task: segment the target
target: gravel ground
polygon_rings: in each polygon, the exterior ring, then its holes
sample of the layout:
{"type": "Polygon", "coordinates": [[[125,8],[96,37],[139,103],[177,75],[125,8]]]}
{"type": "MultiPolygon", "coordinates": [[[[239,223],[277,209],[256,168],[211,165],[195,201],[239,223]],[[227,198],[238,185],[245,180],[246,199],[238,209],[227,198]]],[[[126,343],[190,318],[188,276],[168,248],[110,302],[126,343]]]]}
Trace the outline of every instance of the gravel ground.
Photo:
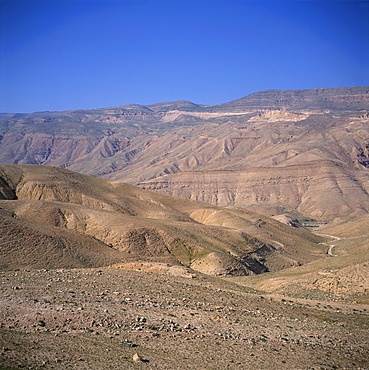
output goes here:
{"type": "Polygon", "coordinates": [[[277,300],[265,294],[250,292],[246,289],[222,280],[198,274],[185,277],[154,273],[107,268],[101,269],[11,271],[1,272],[0,313],[0,369],[24,368],[37,369],[140,369],[338,369],[369,369],[369,328],[368,312],[360,307],[342,310],[337,306],[302,303],[286,299],[277,300]]]}

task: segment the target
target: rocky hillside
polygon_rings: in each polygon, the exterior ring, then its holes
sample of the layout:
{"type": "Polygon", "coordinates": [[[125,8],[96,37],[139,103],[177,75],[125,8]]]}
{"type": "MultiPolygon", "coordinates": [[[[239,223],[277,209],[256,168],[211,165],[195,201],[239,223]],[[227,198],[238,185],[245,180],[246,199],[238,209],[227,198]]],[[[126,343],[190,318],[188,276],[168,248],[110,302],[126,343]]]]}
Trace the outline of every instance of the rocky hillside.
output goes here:
{"type": "Polygon", "coordinates": [[[245,207],[272,215],[288,212],[328,221],[338,217],[364,215],[369,209],[368,183],[369,153],[369,87],[288,91],[264,91],[218,106],[203,106],[184,101],[156,104],[148,106],[132,105],[102,109],[61,112],[41,112],[30,114],[3,114],[0,118],[0,164],[39,164],[56,166],[87,174],[130,183],[149,189],[183,197],[211,202],[215,205],[245,207]]]}
{"type": "Polygon", "coordinates": [[[322,238],[305,230],[286,225],[270,218],[241,210],[230,210],[144,190],[127,184],[90,177],[55,167],[27,165],[1,165],[0,170],[0,212],[1,235],[0,269],[34,268],[91,267],[140,262],[168,264],[172,266],[185,266],[210,275],[244,275],[267,272],[307,263],[324,256],[326,248],[320,245],[322,238]]]}
{"type": "Polygon", "coordinates": [[[242,170],[196,171],[188,171],[163,176],[140,184],[144,188],[163,192],[196,200],[204,201],[222,206],[236,206],[266,214],[275,215],[288,211],[296,211],[302,215],[307,215],[315,219],[331,220],[342,215],[359,216],[369,211],[369,177],[367,171],[359,171],[336,162],[320,160],[302,164],[283,167],[256,167],[242,170]]]}

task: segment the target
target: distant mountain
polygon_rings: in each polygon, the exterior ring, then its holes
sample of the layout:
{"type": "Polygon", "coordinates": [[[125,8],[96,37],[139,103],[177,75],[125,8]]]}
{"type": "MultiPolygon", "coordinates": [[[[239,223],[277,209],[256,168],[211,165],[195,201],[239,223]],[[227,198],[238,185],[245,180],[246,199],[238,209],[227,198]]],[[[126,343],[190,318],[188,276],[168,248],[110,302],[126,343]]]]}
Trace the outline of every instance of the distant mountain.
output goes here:
{"type": "Polygon", "coordinates": [[[359,86],[361,87],[339,88],[323,88],[307,90],[270,90],[258,92],[230,102],[217,106],[218,109],[235,109],[239,110],[254,109],[279,109],[284,108],[301,110],[305,109],[309,110],[316,109],[322,110],[326,109],[331,110],[367,110],[369,99],[369,86],[359,86]]]}
{"type": "Polygon", "coordinates": [[[1,114],[0,119],[0,164],[39,164],[56,166],[95,176],[137,184],[144,188],[223,206],[238,206],[271,215],[288,213],[297,216],[329,221],[339,217],[366,215],[369,209],[369,87],[346,88],[286,91],[272,90],[256,93],[231,102],[215,106],[204,106],[185,101],[162,103],[145,106],[134,104],[117,107],[58,112],[38,112],[30,114],[1,114]]]}
{"type": "Polygon", "coordinates": [[[202,108],[204,106],[197,104],[188,101],[180,100],[182,101],[178,101],[163,103],[158,103],[150,105],[147,107],[156,112],[163,112],[173,110],[189,110],[193,109],[194,110],[198,110],[202,108]]]}

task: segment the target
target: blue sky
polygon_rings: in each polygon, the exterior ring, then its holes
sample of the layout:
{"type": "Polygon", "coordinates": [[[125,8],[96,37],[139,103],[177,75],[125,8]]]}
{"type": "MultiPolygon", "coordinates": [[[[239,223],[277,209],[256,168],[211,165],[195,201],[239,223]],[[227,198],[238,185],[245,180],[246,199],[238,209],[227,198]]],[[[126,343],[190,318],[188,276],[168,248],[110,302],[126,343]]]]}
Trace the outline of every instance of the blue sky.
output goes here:
{"type": "Polygon", "coordinates": [[[321,1],[206,0],[0,0],[0,112],[29,112],[51,110],[83,109],[131,104],[151,104],[164,101],[187,100],[202,104],[217,104],[233,100],[257,91],[272,89],[302,89],[369,85],[369,1],[321,1]]]}

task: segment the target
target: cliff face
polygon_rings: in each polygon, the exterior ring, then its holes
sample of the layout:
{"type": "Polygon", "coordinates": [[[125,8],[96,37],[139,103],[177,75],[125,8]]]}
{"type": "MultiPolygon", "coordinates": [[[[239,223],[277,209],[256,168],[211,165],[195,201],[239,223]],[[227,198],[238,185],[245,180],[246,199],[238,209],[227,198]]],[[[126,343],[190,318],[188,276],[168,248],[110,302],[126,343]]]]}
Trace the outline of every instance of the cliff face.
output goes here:
{"type": "Polygon", "coordinates": [[[156,104],[149,106],[132,105],[103,109],[63,112],[45,112],[17,115],[6,114],[0,117],[0,164],[39,164],[56,166],[95,176],[137,184],[146,188],[186,197],[208,201],[214,204],[248,207],[256,206],[261,211],[272,208],[274,213],[283,210],[296,210],[306,216],[322,219],[361,214],[368,211],[367,178],[369,163],[369,87],[284,91],[271,90],[253,94],[235,101],[216,106],[202,106],[183,101],[156,104]]]}

